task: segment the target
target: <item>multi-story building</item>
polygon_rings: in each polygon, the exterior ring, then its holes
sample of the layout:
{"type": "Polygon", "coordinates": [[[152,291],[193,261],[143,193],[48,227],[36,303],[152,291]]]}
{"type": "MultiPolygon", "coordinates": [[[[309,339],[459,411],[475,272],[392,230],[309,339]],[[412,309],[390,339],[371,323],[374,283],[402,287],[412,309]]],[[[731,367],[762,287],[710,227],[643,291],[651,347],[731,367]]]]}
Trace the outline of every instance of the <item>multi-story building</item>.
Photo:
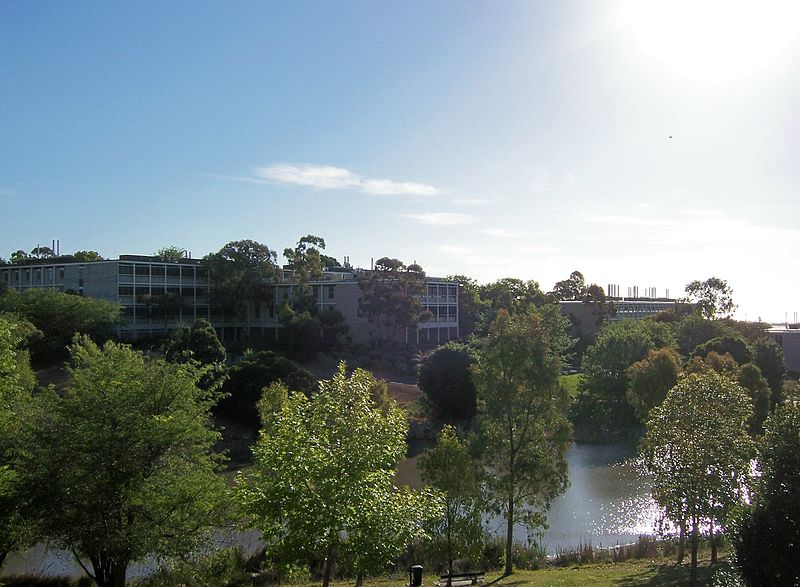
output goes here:
{"type": "Polygon", "coordinates": [[[580,325],[581,330],[584,335],[591,335],[598,330],[601,324],[607,322],[615,322],[625,320],[640,320],[667,310],[675,309],[678,300],[663,298],[640,298],[608,298],[609,303],[605,307],[603,312],[599,311],[600,307],[596,304],[579,301],[560,301],[560,308],[563,315],[569,316],[580,325]]]}
{"type": "MultiPolygon", "coordinates": [[[[214,311],[209,301],[210,293],[209,272],[200,260],[184,259],[179,262],[166,262],[155,256],[121,255],[119,259],[86,263],[52,261],[27,265],[9,265],[0,267],[0,285],[19,291],[32,288],[49,288],[119,303],[122,307],[125,320],[119,329],[120,337],[126,339],[139,338],[162,334],[182,323],[190,324],[199,318],[209,319],[224,340],[234,340],[244,336],[278,339],[281,327],[277,311],[284,300],[291,300],[295,293],[291,271],[284,269],[281,281],[274,284],[273,300],[263,304],[245,304],[242,312],[221,314],[214,311]]],[[[402,333],[399,341],[423,345],[436,345],[458,337],[458,284],[438,278],[428,277],[426,294],[421,297],[421,302],[433,315],[432,319],[402,333]]],[[[358,314],[358,303],[361,293],[358,281],[360,270],[338,269],[326,271],[321,279],[310,283],[319,310],[336,309],[343,315],[349,327],[349,336],[356,342],[366,342],[371,336],[370,324],[358,314]]]]}

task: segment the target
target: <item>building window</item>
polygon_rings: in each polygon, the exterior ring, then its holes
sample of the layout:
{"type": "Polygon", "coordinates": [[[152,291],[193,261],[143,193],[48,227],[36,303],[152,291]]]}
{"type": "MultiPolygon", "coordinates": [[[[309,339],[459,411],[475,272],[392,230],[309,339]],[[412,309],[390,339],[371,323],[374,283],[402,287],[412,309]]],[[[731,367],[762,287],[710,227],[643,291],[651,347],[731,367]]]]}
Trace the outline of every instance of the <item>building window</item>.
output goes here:
{"type": "Polygon", "coordinates": [[[333,285],[328,285],[327,288],[327,298],[330,299],[334,299],[335,295],[335,286],[333,285]]]}
{"type": "Polygon", "coordinates": [[[132,265],[120,264],[118,267],[118,275],[133,275],[133,267],[132,265]]]}

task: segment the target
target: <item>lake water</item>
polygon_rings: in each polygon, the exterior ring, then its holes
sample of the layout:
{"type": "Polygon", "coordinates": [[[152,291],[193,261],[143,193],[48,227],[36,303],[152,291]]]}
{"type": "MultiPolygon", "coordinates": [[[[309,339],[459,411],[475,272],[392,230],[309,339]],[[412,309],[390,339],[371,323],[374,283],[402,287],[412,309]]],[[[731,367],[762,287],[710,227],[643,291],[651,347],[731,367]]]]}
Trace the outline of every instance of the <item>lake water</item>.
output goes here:
{"type": "MultiPolygon", "coordinates": [[[[650,495],[650,484],[640,476],[635,463],[636,451],[635,446],[623,444],[581,444],[572,444],[566,455],[569,469],[570,486],[564,494],[555,500],[548,515],[549,528],[541,539],[548,554],[554,554],[560,549],[568,549],[589,543],[596,547],[606,547],[634,542],[643,534],[653,534],[657,512],[650,495]]],[[[28,551],[17,555],[8,555],[2,574],[27,573],[53,575],[63,574],[79,576],[83,573],[68,553],[46,549],[42,544],[28,551]]],[[[398,470],[398,481],[416,487],[422,486],[414,457],[402,462],[398,470]]],[[[257,542],[256,533],[238,533],[232,536],[218,535],[219,545],[240,545],[247,549],[254,549],[257,542]]],[[[133,566],[128,574],[132,577],[146,573],[150,564],[133,566]]],[[[503,520],[490,520],[490,527],[502,533],[504,529],[503,520]]],[[[528,537],[523,529],[518,529],[514,536],[523,543],[528,537]]]]}

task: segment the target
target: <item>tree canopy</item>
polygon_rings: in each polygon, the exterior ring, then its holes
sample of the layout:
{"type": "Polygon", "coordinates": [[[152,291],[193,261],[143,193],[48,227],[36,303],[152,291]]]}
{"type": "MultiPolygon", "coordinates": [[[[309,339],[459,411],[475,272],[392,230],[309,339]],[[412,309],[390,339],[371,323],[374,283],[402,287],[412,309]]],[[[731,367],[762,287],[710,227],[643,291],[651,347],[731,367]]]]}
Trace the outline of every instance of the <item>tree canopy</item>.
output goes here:
{"type": "Polygon", "coordinates": [[[419,367],[418,378],[418,385],[432,406],[436,415],[440,418],[448,421],[467,420],[475,417],[476,407],[476,392],[472,374],[470,370],[476,360],[476,353],[467,345],[451,341],[433,351],[419,367]]]}
{"type": "Polygon", "coordinates": [[[343,555],[351,560],[355,571],[360,574],[382,567],[414,536],[422,533],[421,522],[433,514],[435,506],[430,494],[395,488],[393,480],[397,463],[405,454],[406,418],[393,401],[381,408],[372,401],[371,394],[375,381],[368,372],[357,370],[348,378],[343,363],[332,379],[320,382],[319,391],[311,400],[301,393],[281,394],[272,389],[270,405],[262,405],[263,430],[254,451],[255,465],[252,474],[240,476],[237,485],[244,510],[253,526],[261,530],[267,544],[278,551],[285,550],[292,561],[301,554],[319,553],[327,559],[322,586],[328,586],[334,561],[343,555]]]}
{"type": "Polygon", "coordinates": [[[704,318],[708,319],[728,317],[734,312],[737,306],[733,303],[732,290],[725,280],[716,277],[712,277],[704,281],[695,280],[686,285],[685,290],[689,301],[696,304],[699,311],[704,318]]]}
{"type": "Polygon", "coordinates": [[[217,473],[220,459],[211,452],[220,435],[210,428],[209,410],[214,400],[212,392],[203,390],[196,385],[204,372],[192,366],[171,364],[159,359],[148,359],[126,346],[109,342],[100,348],[86,337],[77,339],[70,349],[72,358],[68,388],[60,396],[52,389],[38,396],[34,414],[23,430],[22,450],[17,457],[19,475],[42,535],[75,555],[94,580],[101,587],[123,587],[128,564],[152,554],[164,556],[189,553],[219,520],[216,516],[225,493],[225,483],[217,473]]]}
{"type": "Polygon", "coordinates": [[[373,270],[364,273],[359,277],[360,294],[358,314],[374,326],[375,342],[380,343],[390,342],[406,328],[415,329],[420,322],[425,322],[431,318],[430,312],[423,307],[419,297],[426,295],[426,277],[422,267],[414,263],[407,266],[398,259],[384,257],[377,260],[373,270]]]}
{"type": "Polygon", "coordinates": [[[694,582],[697,576],[697,549],[700,527],[703,521],[722,526],[727,523],[734,506],[743,503],[753,450],[753,444],[747,432],[747,424],[752,412],[748,395],[734,380],[711,371],[683,377],[668,393],[663,403],[651,411],[642,445],[645,466],[653,481],[653,498],[664,511],[667,518],[676,524],[690,523],[692,531],[691,577],[694,582]]]}
{"type": "Polygon", "coordinates": [[[502,309],[492,325],[481,349],[479,361],[475,369],[475,379],[481,411],[479,417],[479,432],[483,458],[488,472],[487,485],[493,507],[506,518],[505,573],[512,574],[513,529],[517,523],[533,529],[545,526],[545,513],[552,499],[566,488],[567,480],[566,463],[563,456],[570,438],[570,427],[566,417],[568,397],[558,381],[564,357],[570,343],[566,335],[567,322],[556,306],[550,305],[538,311],[532,308],[528,312],[511,315],[502,309]]]}

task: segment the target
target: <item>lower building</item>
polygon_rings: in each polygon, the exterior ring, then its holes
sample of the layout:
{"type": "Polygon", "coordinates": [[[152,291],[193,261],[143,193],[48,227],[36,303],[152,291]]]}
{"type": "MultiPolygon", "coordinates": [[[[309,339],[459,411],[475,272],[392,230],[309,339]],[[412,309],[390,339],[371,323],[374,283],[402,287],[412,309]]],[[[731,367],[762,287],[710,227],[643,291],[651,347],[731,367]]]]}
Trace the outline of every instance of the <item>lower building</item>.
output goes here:
{"type": "Polygon", "coordinates": [[[781,346],[783,350],[786,367],[788,372],[792,372],[796,374],[800,374],[800,329],[790,329],[785,327],[783,328],[772,328],[767,331],[767,336],[773,340],[781,346]]]}

